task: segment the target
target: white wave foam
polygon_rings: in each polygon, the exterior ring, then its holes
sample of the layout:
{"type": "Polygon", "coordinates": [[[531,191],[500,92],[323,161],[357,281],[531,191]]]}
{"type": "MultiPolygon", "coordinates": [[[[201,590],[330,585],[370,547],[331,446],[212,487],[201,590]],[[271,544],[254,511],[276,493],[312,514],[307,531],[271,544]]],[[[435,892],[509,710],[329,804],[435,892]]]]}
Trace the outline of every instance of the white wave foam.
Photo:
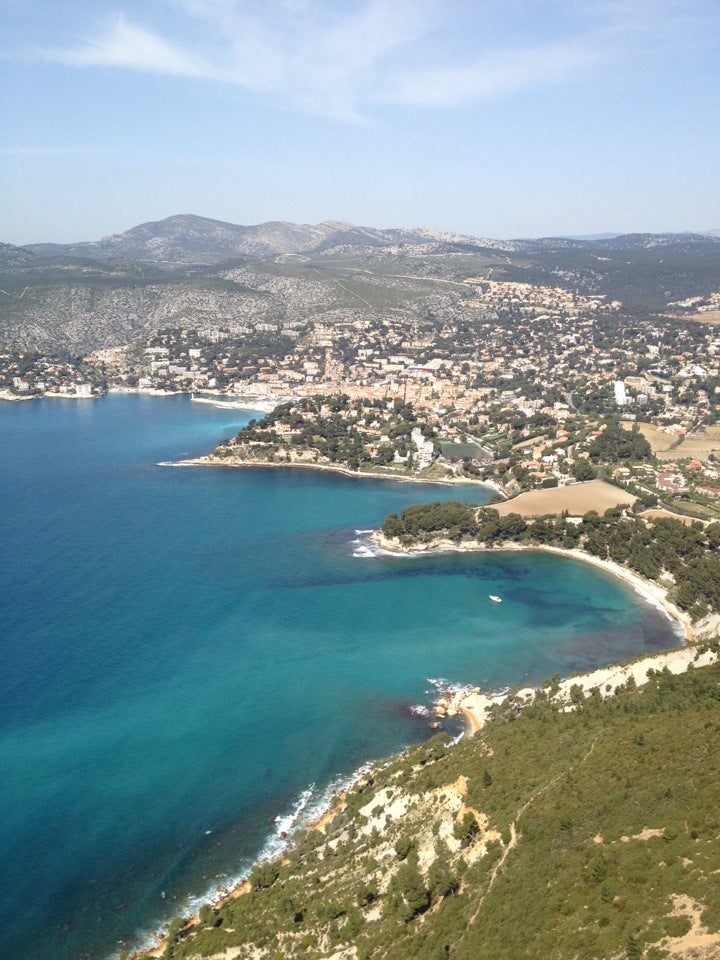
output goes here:
{"type": "MultiPolygon", "coordinates": [[[[331,808],[338,795],[349,788],[379,764],[365,763],[348,775],[336,777],[322,790],[318,792],[314,783],[301,792],[288,811],[275,817],[275,827],[262,846],[255,861],[246,865],[239,873],[213,885],[200,895],[188,895],[174,915],[159,919],[154,929],[143,929],[136,932],[132,950],[143,951],[157,947],[166,933],[170,922],[176,916],[194,916],[206,904],[216,906],[245,881],[256,863],[277,859],[289,846],[294,835],[301,829],[315,822],[331,808]]],[[[112,954],[112,960],[119,960],[119,951],[112,954]]]]}
{"type": "Polygon", "coordinates": [[[423,717],[428,717],[428,718],[432,715],[430,710],[427,706],[423,705],[411,705],[409,709],[412,714],[423,717]]]}
{"type": "Polygon", "coordinates": [[[374,558],[378,555],[372,549],[364,545],[359,547],[353,551],[353,556],[361,558],[374,558]]]}
{"type": "Polygon", "coordinates": [[[641,586],[637,585],[634,588],[635,592],[641,596],[644,600],[657,609],[667,613],[666,609],[660,601],[651,593],[641,586]]]}
{"type": "Polygon", "coordinates": [[[667,608],[660,600],[649,591],[639,585],[635,585],[634,589],[637,594],[651,606],[663,614],[672,623],[674,633],[682,639],[686,638],[686,631],[684,626],[667,608]]]}
{"type": "Polygon", "coordinates": [[[368,536],[375,531],[369,530],[356,530],[355,533],[359,535],[351,541],[353,545],[356,545],[352,555],[357,558],[373,558],[379,555],[380,551],[376,543],[368,536]]]}
{"type": "Polygon", "coordinates": [[[471,684],[455,682],[442,678],[426,678],[426,680],[435,690],[438,693],[453,695],[458,694],[468,694],[477,690],[477,687],[471,684]]]}

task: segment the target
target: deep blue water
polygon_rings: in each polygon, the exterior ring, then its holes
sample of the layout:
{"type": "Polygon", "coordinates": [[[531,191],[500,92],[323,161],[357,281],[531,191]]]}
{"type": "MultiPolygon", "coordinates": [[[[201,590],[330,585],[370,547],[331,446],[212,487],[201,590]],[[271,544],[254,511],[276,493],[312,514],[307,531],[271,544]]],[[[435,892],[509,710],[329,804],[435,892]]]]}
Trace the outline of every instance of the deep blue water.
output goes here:
{"type": "Polygon", "coordinates": [[[275,817],[289,813],[312,783],[311,807],[333,779],[429,733],[408,707],[432,701],[426,677],[447,677],[488,687],[539,681],[556,672],[568,674],[678,642],[670,621],[623,585],[582,563],[542,554],[453,555],[416,558],[362,557],[363,529],[379,525],[387,513],[419,500],[487,498],[489,490],[362,480],[302,471],[171,468],[157,463],[207,451],[253,416],[190,403],[187,399],[111,396],[96,402],[48,401],[0,405],[0,923],[6,959],[104,957],[207,891],[222,873],[237,877],[278,830],[275,817]],[[489,593],[502,595],[502,606],[487,601],[489,593]]]}

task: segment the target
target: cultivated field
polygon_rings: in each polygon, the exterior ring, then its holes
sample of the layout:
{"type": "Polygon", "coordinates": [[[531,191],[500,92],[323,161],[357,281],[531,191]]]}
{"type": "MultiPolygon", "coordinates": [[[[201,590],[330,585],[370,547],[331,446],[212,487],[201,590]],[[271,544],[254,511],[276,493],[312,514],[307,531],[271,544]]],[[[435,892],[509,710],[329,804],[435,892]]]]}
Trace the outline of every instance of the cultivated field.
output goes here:
{"type": "Polygon", "coordinates": [[[640,423],[639,428],[640,432],[650,444],[653,454],[660,459],[671,459],[676,455],[674,450],[670,453],[668,452],[673,444],[677,443],[678,437],[674,434],[667,433],[660,430],[655,426],[650,424],[640,423]]]}
{"type": "Polygon", "coordinates": [[[569,486],[539,490],[524,493],[509,501],[494,506],[502,517],[514,512],[526,517],[539,516],[550,514],[559,514],[566,510],[570,515],[579,516],[593,509],[602,515],[606,509],[620,505],[630,505],[635,498],[619,488],[600,480],[593,480],[583,483],[573,484],[569,486]]]}
{"type": "Polygon", "coordinates": [[[706,461],[712,452],[720,457],[720,425],[704,427],[697,432],[685,437],[678,443],[675,435],[665,433],[648,424],[640,424],[640,431],[650,444],[654,455],[662,461],[685,459],[696,459],[706,461]]]}
{"type": "Polygon", "coordinates": [[[720,456],[720,424],[713,427],[704,427],[696,433],[686,437],[677,449],[677,457],[692,457],[697,460],[707,460],[711,453],[720,456]]]}
{"type": "Polygon", "coordinates": [[[707,311],[687,316],[684,319],[702,323],[713,324],[720,324],[720,311],[707,311]]]}
{"type": "Polygon", "coordinates": [[[720,424],[703,428],[699,431],[685,437],[681,444],[673,451],[676,458],[691,458],[706,461],[711,453],[720,456],[720,424]]]}

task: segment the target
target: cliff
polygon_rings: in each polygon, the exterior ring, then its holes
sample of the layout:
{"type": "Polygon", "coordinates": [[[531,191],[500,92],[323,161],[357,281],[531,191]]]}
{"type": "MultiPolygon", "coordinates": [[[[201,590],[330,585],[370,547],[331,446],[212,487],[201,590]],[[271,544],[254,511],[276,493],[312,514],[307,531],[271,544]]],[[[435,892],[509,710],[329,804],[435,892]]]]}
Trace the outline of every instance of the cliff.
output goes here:
{"type": "Polygon", "coordinates": [[[299,836],[282,862],[257,865],[241,893],[216,909],[205,907],[193,925],[178,920],[160,953],[166,957],[282,958],[473,958],[659,957],[712,956],[720,949],[720,899],[714,879],[720,866],[716,784],[720,775],[719,668],[716,664],[679,675],[655,673],[640,693],[629,680],[612,698],[576,698],[573,710],[556,706],[544,690],[523,710],[512,696],[482,733],[449,746],[442,734],[369,773],[338,801],[331,815],[299,836]]]}

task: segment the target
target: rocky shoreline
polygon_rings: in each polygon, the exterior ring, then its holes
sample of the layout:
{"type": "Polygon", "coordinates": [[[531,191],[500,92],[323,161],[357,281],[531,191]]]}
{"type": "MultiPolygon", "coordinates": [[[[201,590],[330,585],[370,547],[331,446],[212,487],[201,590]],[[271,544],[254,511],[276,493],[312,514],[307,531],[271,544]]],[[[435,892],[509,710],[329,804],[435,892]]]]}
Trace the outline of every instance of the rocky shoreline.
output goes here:
{"type": "Polygon", "coordinates": [[[494,694],[486,694],[479,688],[450,688],[440,693],[434,704],[434,715],[439,718],[462,716],[466,720],[467,734],[471,736],[480,731],[491,720],[494,709],[508,704],[517,712],[532,704],[538,694],[565,711],[575,709],[577,700],[599,695],[603,700],[612,696],[630,680],[639,688],[649,681],[651,672],[667,670],[674,674],[685,673],[689,668],[708,666],[719,661],[716,650],[691,644],[678,649],[666,651],[638,659],[625,664],[606,667],[560,680],[557,684],[534,688],[530,687],[494,694]]]}

